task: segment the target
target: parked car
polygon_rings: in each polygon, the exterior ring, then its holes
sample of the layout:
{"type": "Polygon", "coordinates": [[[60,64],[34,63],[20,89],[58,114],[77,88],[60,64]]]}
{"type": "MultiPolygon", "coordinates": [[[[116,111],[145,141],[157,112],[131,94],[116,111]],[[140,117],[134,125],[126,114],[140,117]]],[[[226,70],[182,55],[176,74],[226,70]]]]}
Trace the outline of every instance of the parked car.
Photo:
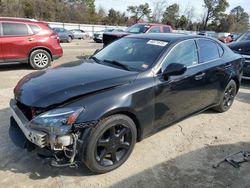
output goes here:
{"type": "Polygon", "coordinates": [[[26,76],[19,82],[14,90],[14,98],[10,102],[10,107],[12,114],[9,133],[14,143],[30,150],[39,147],[51,152],[52,166],[71,166],[80,161],[86,164],[88,168],[97,173],[103,173],[113,170],[123,164],[129,157],[136,142],[151,135],[164,128],[185,118],[211,108],[223,113],[230,109],[241,83],[242,68],[244,60],[241,55],[236,54],[225,45],[216,40],[200,36],[169,34],[139,34],[128,36],[114,42],[96,53],[88,59],[61,65],[46,71],[32,73],[26,76]]]}
{"type": "Polygon", "coordinates": [[[45,69],[50,65],[53,60],[57,59],[63,55],[63,51],[60,45],[59,39],[57,34],[52,31],[49,27],[47,23],[37,21],[28,19],[16,18],[12,18],[0,17],[0,64],[15,63],[28,63],[35,69],[45,69]]]}
{"type": "Polygon", "coordinates": [[[248,31],[240,36],[236,41],[229,44],[228,45],[231,49],[237,53],[241,54],[245,59],[245,64],[243,70],[243,79],[250,79],[250,31],[248,31]]]}
{"type": "Polygon", "coordinates": [[[215,33],[217,32],[211,31],[201,31],[197,33],[199,34],[198,35],[209,37],[217,38],[219,36],[215,33]]]}
{"type": "Polygon", "coordinates": [[[53,31],[57,33],[59,37],[61,43],[62,42],[66,42],[70,43],[74,38],[74,34],[70,31],[63,28],[53,28],[53,31]]]}
{"type": "Polygon", "coordinates": [[[157,24],[149,23],[139,23],[130,27],[124,32],[105,32],[103,35],[103,40],[104,46],[105,46],[114,41],[125,36],[132,34],[149,33],[168,33],[172,32],[172,27],[168,25],[157,24]]]}
{"type": "Polygon", "coordinates": [[[84,31],[80,29],[72,29],[74,30],[70,30],[73,34],[75,39],[85,39],[89,36],[88,33],[87,33],[84,31]]]}
{"type": "Polygon", "coordinates": [[[103,33],[108,32],[123,32],[123,30],[121,29],[107,29],[94,33],[94,35],[93,40],[98,43],[102,43],[103,41],[103,33]]]}

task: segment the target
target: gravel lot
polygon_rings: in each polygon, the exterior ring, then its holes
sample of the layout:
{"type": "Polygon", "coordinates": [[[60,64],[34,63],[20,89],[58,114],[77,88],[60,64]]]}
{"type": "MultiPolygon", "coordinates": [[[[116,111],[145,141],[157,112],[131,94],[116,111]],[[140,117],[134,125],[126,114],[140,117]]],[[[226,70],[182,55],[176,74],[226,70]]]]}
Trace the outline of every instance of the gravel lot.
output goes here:
{"type": "MultiPolygon", "coordinates": [[[[240,90],[233,106],[228,112],[221,114],[216,113],[212,111],[208,111],[185,120],[179,123],[169,127],[158,133],[136,144],[134,151],[128,161],[118,169],[109,173],[100,175],[94,175],[83,166],[78,169],[64,168],[55,168],[43,163],[36,158],[35,152],[29,153],[14,146],[10,140],[8,134],[9,118],[10,114],[8,106],[9,100],[13,96],[12,91],[18,80],[25,75],[33,71],[26,65],[11,65],[7,66],[0,66],[0,129],[0,187],[23,187],[27,188],[32,187],[99,187],[206,187],[250,187],[250,163],[243,163],[239,169],[234,168],[228,164],[224,163],[218,169],[213,169],[212,166],[216,161],[229,154],[242,150],[250,150],[250,82],[244,82],[240,90]]],[[[56,61],[54,64],[63,63],[70,61],[79,59],[82,55],[87,55],[93,53],[96,49],[101,47],[101,44],[96,44],[89,40],[78,40],[68,44],[62,44],[64,51],[64,57],[56,61]]]]}

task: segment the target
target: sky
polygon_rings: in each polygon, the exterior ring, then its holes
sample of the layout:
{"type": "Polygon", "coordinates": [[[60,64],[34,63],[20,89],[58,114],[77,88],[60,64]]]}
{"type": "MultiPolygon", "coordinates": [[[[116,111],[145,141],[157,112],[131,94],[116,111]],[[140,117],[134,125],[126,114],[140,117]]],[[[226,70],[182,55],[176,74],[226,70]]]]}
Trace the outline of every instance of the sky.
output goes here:
{"type": "MultiPolygon", "coordinates": [[[[99,7],[105,8],[106,12],[111,8],[115,8],[113,9],[121,11],[124,12],[126,12],[127,6],[133,5],[137,5],[145,3],[149,3],[151,8],[155,2],[162,1],[160,0],[95,0],[97,11],[99,7]]],[[[193,6],[195,10],[194,15],[198,20],[204,13],[204,9],[202,5],[204,4],[203,1],[204,0],[166,0],[168,5],[170,5],[174,3],[176,3],[180,5],[181,11],[184,11],[186,6],[193,6]]],[[[241,6],[243,7],[248,14],[250,14],[250,1],[248,0],[228,0],[230,6],[227,11],[228,12],[233,8],[240,5],[241,6]]]]}

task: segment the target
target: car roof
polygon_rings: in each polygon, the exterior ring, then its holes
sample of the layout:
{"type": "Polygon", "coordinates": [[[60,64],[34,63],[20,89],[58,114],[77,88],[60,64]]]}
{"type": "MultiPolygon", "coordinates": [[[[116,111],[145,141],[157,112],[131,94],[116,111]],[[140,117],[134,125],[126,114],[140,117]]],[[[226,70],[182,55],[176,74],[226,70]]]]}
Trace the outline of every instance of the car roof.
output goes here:
{"type": "MultiPolygon", "coordinates": [[[[172,42],[184,40],[198,38],[209,38],[207,37],[195,35],[182,34],[174,33],[151,33],[149,34],[134,34],[126,36],[126,38],[142,38],[146,39],[157,40],[169,42],[172,42]]],[[[211,39],[210,37],[209,39],[211,39]]]]}
{"type": "Polygon", "coordinates": [[[137,23],[137,25],[143,25],[156,26],[165,26],[170,27],[172,26],[164,24],[156,23],[137,23]]]}
{"type": "Polygon", "coordinates": [[[36,22],[37,24],[38,21],[34,19],[24,18],[10,17],[0,17],[0,20],[3,21],[11,21],[26,22],[36,22]]]}
{"type": "Polygon", "coordinates": [[[39,24],[48,25],[48,23],[43,21],[39,21],[34,19],[25,18],[9,17],[0,17],[0,21],[13,22],[18,22],[28,24],[39,24]]]}

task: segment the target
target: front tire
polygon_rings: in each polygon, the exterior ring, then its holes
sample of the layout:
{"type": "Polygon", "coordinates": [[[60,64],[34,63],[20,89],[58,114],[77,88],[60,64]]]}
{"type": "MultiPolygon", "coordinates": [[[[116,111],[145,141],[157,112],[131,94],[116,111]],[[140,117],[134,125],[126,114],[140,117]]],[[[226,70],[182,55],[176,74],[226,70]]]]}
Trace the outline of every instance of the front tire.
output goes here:
{"type": "Polygon", "coordinates": [[[30,55],[29,61],[31,66],[35,69],[37,70],[41,70],[47,68],[49,65],[50,67],[51,61],[51,56],[47,51],[39,49],[40,50],[34,50],[30,55]]]}
{"type": "Polygon", "coordinates": [[[234,101],[237,91],[237,86],[235,81],[233,80],[231,80],[226,87],[226,88],[223,93],[220,100],[220,104],[214,108],[217,111],[223,113],[221,112],[225,112],[228,111],[231,107],[234,101]]]}
{"type": "Polygon", "coordinates": [[[86,166],[92,171],[96,173],[105,173],[113,170],[117,168],[123,164],[127,160],[131,153],[133,149],[136,142],[137,134],[136,127],[132,119],[127,116],[123,115],[113,115],[100,121],[90,136],[90,137],[85,154],[84,159],[86,166]]]}

